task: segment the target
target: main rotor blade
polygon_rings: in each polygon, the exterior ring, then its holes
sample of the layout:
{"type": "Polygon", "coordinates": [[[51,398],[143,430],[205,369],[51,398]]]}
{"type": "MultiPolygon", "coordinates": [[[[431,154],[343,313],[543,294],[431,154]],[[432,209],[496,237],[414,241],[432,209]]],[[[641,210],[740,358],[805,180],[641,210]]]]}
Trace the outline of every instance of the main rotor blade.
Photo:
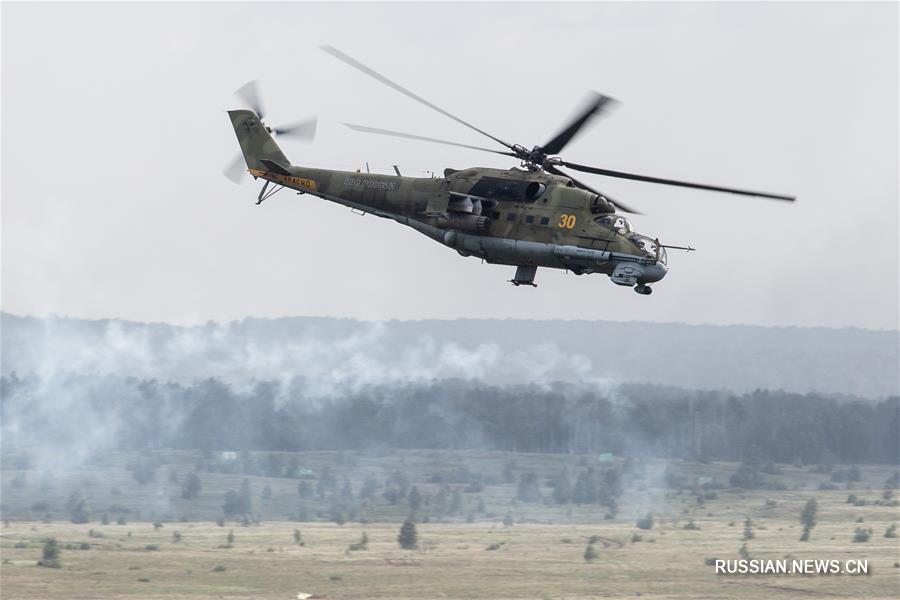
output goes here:
{"type": "Polygon", "coordinates": [[[316,116],[302,121],[280,127],[273,128],[273,133],[282,136],[288,136],[308,141],[312,141],[315,137],[317,122],[316,116]]]}
{"type": "Polygon", "coordinates": [[[422,136],[394,131],[352,124],[346,123],[342,124],[356,131],[403,138],[424,141],[489,152],[513,157],[517,157],[516,153],[489,149],[481,147],[422,136]]]}
{"type": "Polygon", "coordinates": [[[591,91],[584,103],[584,107],[578,112],[576,117],[562,130],[552,139],[542,147],[542,151],[549,155],[555,155],[560,153],[563,149],[590,120],[602,111],[607,109],[617,102],[612,98],[602,95],[595,91],[591,91]]]}
{"type": "Polygon", "coordinates": [[[564,161],[563,165],[580,171],[607,176],[633,180],[677,186],[690,188],[724,192],[750,196],[762,197],[793,202],[797,198],[790,196],[752,191],[673,180],[647,176],[611,170],[603,169],[564,161]]]}
{"type": "Polygon", "coordinates": [[[359,62],[335,48],[328,45],[321,46],[319,48],[345,63],[359,70],[386,85],[416,101],[456,121],[457,122],[486,136],[506,147],[512,149],[512,145],[482,130],[437,106],[424,99],[359,62]]]}
{"type": "Polygon", "coordinates": [[[545,170],[554,174],[568,178],[578,187],[585,190],[604,197],[616,207],[626,213],[642,215],[643,213],[626,205],[623,204],[607,195],[596,190],[587,185],[568,174],[551,165],[547,165],[545,170]]]}
{"type": "Polygon", "coordinates": [[[234,159],[227,165],[223,171],[224,176],[236,184],[240,184],[243,177],[247,169],[243,155],[239,152],[234,159]]]}
{"type": "Polygon", "coordinates": [[[264,111],[260,93],[259,94],[258,85],[256,80],[251,80],[238,89],[235,94],[243,100],[256,114],[259,119],[262,120],[264,116],[264,111]]]}

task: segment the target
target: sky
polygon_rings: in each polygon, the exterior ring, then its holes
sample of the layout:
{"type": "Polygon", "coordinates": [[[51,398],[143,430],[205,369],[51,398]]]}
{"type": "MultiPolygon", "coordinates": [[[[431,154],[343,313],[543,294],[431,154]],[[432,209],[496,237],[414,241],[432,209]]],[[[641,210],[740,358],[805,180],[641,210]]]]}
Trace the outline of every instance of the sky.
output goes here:
{"type": "Polygon", "coordinates": [[[1,309],[18,314],[197,323],[256,317],[312,315],[366,319],[479,318],[581,319],[897,329],[900,300],[900,215],[898,211],[898,3],[889,3],[365,3],[130,3],[2,3],[2,155],[0,159],[1,309]],[[539,268],[536,289],[510,286],[513,267],[480,264],[391,221],[356,214],[323,200],[283,192],[255,207],[258,184],[233,185],[220,174],[238,150],[225,110],[242,106],[232,93],[248,80],[259,79],[271,126],[317,115],[320,127],[313,144],[285,141],[281,147],[294,165],[391,173],[396,163],[407,176],[475,166],[510,168],[515,162],[498,155],[352,132],[341,121],[482,145],[492,142],[363,75],[318,49],[330,43],[440,106],[502,139],[531,147],[549,140],[592,88],[621,102],[567,147],[564,158],[575,162],[663,177],[797,195],[795,204],[586,175],[584,182],[645,212],[633,219],[636,230],[675,245],[693,245],[696,253],[669,252],[670,272],[649,297],[614,285],[603,275],[580,276],[539,268]]]}

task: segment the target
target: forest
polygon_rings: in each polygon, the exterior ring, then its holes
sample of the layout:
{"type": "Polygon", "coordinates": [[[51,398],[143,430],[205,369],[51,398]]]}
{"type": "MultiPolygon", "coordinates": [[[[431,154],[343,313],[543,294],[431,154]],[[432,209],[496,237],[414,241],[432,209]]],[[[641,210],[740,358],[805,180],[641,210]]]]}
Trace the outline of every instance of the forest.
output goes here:
{"type": "Polygon", "coordinates": [[[39,447],[72,457],[113,450],[185,449],[227,451],[283,451],[397,449],[477,449],[541,453],[610,453],[627,456],[699,460],[817,464],[897,464],[900,445],[900,396],[872,399],[764,390],[738,394],[636,384],[609,386],[566,384],[493,385],[458,379],[421,383],[336,386],[323,394],[314,381],[300,377],[235,385],[213,377],[187,384],[139,378],[69,373],[45,377],[11,373],[0,380],[4,453],[39,447]]]}

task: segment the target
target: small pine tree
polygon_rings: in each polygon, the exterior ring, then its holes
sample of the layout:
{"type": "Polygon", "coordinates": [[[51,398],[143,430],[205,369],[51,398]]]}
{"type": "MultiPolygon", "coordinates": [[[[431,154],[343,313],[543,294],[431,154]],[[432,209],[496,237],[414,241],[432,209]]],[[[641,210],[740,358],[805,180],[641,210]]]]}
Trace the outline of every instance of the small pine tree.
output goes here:
{"type": "Polygon", "coordinates": [[[45,540],[42,552],[42,559],[37,563],[41,566],[55,568],[60,568],[59,557],[59,547],[55,538],[49,538],[45,540]]]}
{"type": "Polygon", "coordinates": [[[301,480],[298,484],[298,493],[301,499],[309,499],[313,497],[314,491],[312,483],[306,480],[301,480]]]}
{"type": "Polygon", "coordinates": [[[754,535],[752,527],[752,521],[748,516],[745,521],[744,525],[743,540],[750,540],[754,538],[754,535]]]}
{"type": "Polygon", "coordinates": [[[453,491],[451,498],[449,510],[450,514],[455,514],[459,513],[462,509],[462,496],[460,491],[457,487],[453,491]]]}
{"type": "Polygon", "coordinates": [[[536,473],[533,472],[521,473],[517,491],[517,499],[523,502],[532,503],[541,501],[541,496],[536,473]]]}
{"type": "Polygon", "coordinates": [[[411,510],[415,511],[419,509],[423,502],[423,498],[417,486],[413,485],[411,489],[408,496],[408,502],[411,510]]]}
{"type": "Polygon", "coordinates": [[[294,528],[293,535],[294,543],[300,545],[302,542],[302,534],[299,529],[294,528]]]}
{"type": "Polygon", "coordinates": [[[571,500],[572,492],[572,485],[567,471],[565,468],[559,478],[555,481],[553,495],[554,501],[558,504],[566,504],[571,500]]]}
{"type": "Polygon", "coordinates": [[[586,562],[590,562],[596,558],[597,558],[597,554],[595,549],[593,543],[589,543],[586,548],[584,552],[583,557],[586,562]]]}
{"type": "Polygon", "coordinates": [[[800,521],[804,528],[799,541],[808,541],[810,536],[811,530],[815,527],[816,523],[817,503],[815,499],[810,499],[806,504],[801,512],[800,521]]]}
{"type": "Polygon", "coordinates": [[[505,462],[503,469],[502,474],[504,482],[510,484],[515,482],[514,471],[516,467],[516,463],[515,459],[505,462]]]}
{"type": "Polygon", "coordinates": [[[743,560],[749,560],[750,558],[750,553],[748,548],[747,547],[746,543],[742,544],[742,545],[739,550],[739,554],[743,560]]]}
{"type": "Polygon", "coordinates": [[[415,549],[418,545],[418,538],[415,524],[410,520],[408,520],[403,523],[398,536],[398,543],[402,549],[415,549]]]}
{"type": "Polygon", "coordinates": [[[182,499],[196,499],[202,489],[202,483],[199,477],[196,473],[191,473],[183,480],[181,493],[182,499]]]}
{"type": "Polygon", "coordinates": [[[372,477],[368,477],[364,482],[358,496],[361,499],[374,498],[376,492],[378,488],[378,483],[376,479],[372,477]]]}
{"type": "Polygon", "coordinates": [[[70,522],[78,524],[90,522],[90,510],[86,501],[83,497],[79,497],[70,508],[70,522]]]}
{"type": "Polygon", "coordinates": [[[230,529],[226,539],[226,540],[229,545],[233,544],[235,540],[235,535],[234,537],[233,528],[231,531],[230,529]]]}

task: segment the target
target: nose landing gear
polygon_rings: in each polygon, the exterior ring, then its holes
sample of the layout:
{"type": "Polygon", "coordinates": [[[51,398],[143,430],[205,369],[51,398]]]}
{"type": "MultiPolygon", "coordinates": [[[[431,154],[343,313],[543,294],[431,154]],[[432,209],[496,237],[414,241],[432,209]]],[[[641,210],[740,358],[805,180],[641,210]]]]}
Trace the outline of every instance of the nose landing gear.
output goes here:
{"type": "Polygon", "coordinates": [[[639,284],[634,287],[634,291],[639,294],[644,295],[651,295],[652,291],[651,287],[645,284],[639,284]]]}

